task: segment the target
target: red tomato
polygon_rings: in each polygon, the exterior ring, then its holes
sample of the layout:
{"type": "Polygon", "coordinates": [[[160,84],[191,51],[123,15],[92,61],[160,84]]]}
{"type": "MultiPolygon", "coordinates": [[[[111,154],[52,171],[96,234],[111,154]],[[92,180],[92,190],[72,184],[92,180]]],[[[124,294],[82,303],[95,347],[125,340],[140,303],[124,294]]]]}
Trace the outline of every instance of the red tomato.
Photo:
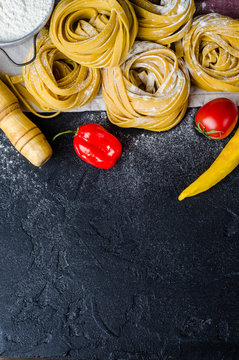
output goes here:
{"type": "Polygon", "coordinates": [[[236,105],[230,100],[226,98],[218,98],[211,101],[206,104],[197,112],[195,120],[196,124],[196,130],[203,134],[210,139],[219,140],[223,139],[229,135],[233,130],[237,122],[238,118],[238,109],[236,105]]]}

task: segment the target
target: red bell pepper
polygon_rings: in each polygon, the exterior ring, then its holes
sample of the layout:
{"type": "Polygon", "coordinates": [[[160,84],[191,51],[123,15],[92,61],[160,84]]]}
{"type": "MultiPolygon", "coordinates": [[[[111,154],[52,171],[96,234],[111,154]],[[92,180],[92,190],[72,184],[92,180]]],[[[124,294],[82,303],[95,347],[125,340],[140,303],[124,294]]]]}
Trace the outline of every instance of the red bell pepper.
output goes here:
{"type": "Polygon", "coordinates": [[[110,133],[103,127],[101,125],[92,123],[80,126],[75,132],[71,130],[60,133],[56,135],[53,139],[54,140],[59,136],[63,134],[70,133],[75,133],[73,143],[75,151],[80,158],[86,162],[96,167],[104,169],[108,169],[113,167],[119,159],[121,155],[122,151],[122,146],[118,139],[110,133]]]}

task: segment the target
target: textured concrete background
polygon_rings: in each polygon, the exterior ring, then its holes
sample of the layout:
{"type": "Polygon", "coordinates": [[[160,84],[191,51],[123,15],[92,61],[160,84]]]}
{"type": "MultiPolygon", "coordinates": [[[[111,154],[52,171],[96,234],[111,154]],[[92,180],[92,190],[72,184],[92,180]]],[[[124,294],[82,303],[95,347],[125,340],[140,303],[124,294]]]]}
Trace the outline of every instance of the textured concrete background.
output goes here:
{"type": "MultiPolygon", "coordinates": [[[[239,168],[209,192],[181,203],[177,202],[177,195],[209,166],[228,141],[214,142],[200,136],[193,128],[196,109],[190,109],[182,123],[169,132],[160,134],[139,130],[126,130],[114,127],[108,121],[105,113],[63,114],[53,120],[41,120],[31,117],[43,131],[50,141],[57,132],[75,128],[83,123],[98,122],[107,128],[121,140],[124,150],[121,160],[112,170],[103,171],[85,164],[74,153],[71,134],[60,138],[53,144],[54,156],[42,169],[34,168],[11,147],[4,134],[0,133],[0,186],[0,357],[49,357],[94,360],[239,360],[239,310],[238,306],[239,288],[239,201],[239,168]]],[[[237,1],[224,3],[237,5],[237,1]]]]}
{"type": "Polygon", "coordinates": [[[112,170],[103,171],[83,163],[74,153],[71,134],[60,138],[53,144],[54,156],[43,168],[36,169],[15,152],[4,135],[0,135],[1,152],[0,233],[1,246],[0,267],[0,356],[45,357],[110,360],[159,360],[163,359],[204,360],[239,360],[239,311],[238,307],[239,285],[239,247],[238,243],[239,229],[239,169],[235,170],[230,176],[209,192],[179,204],[177,197],[181,190],[206,169],[228,141],[212,142],[196,133],[193,126],[196,109],[191,109],[182,123],[170,132],[160,134],[137,130],[126,130],[115,127],[109,123],[104,113],[63,114],[52,120],[35,120],[50,140],[57,132],[67,129],[74,129],[82,123],[99,122],[119,138],[124,150],[121,160],[112,170]]]}

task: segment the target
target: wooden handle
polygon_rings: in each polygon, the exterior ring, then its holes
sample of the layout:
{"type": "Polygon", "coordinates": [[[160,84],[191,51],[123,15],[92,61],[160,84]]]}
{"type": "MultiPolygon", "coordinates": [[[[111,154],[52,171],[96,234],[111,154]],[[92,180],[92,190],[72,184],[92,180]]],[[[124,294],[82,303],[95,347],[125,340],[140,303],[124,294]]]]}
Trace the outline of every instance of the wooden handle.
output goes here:
{"type": "Polygon", "coordinates": [[[29,120],[22,112],[16,97],[4,83],[0,79],[0,127],[4,132],[16,149],[35,166],[42,166],[52,155],[52,151],[51,147],[38,127],[29,120]]]}

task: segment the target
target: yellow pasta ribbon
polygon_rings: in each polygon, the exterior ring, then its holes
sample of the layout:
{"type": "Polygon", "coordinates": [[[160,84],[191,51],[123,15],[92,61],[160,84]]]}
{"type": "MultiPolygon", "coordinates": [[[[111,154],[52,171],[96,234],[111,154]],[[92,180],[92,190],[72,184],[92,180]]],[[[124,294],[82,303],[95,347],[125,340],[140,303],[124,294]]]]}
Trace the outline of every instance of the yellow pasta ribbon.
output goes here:
{"type": "MultiPolygon", "coordinates": [[[[11,77],[5,73],[2,73],[0,77],[0,78],[9,88],[15,95],[17,97],[21,104],[23,104],[27,110],[28,110],[40,118],[51,118],[55,117],[60,114],[60,111],[54,112],[53,114],[47,115],[39,113],[34,109],[32,104],[34,104],[36,107],[40,108],[40,105],[35,99],[22,84],[23,80],[22,75],[14,76],[11,77]]],[[[41,109],[41,110],[46,111],[42,109],[41,109]]]]}
{"type": "MultiPolygon", "coordinates": [[[[40,108],[46,111],[55,110],[63,111],[72,109],[83,106],[90,102],[98,93],[101,83],[101,78],[100,71],[96,69],[90,69],[80,65],[74,61],[68,58],[55,47],[46,31],[44,35],[37,41],[37,58],[33,63],[23,68],[23,77],[26,88],[40,105],[40,108]]],[[[27,59],[32,57],[31,50],[27,57],[27,59]]]]}
{"type": "Polygon", "coordinates": [[[132,46],[136,37],[138,29],[138,25],[136,16],[133,7],[128,0],[62,0],[56,7],[52,15],[50,26],[50,35],[53,42],[60,51],[73,60],[85,66],[96,68],[109,67],[116,66],[126,58],[128,52],[132,46]]]}
{"type": "Polygon", "coordinates": [[[153,3],[156,1],[142,0],[131,0],[138,18],[139,25],[138,36],[139,39],[153,41],[164,45],[168,45],[180,41],[187,33],[191,27],[193,15],[195,11],[195,7],[194,0],[169,0],[160,5],[153,3]]]}
{"type": "Polygon", "coordinates": [[[192,78],[197,86],[207,91],[216,91],[239,92],[239,20],[218,14],[214,13],[195,18],[192,28],[184,39],[184,45],[185,59],[189,68],[192,78]]]}
{"type": "MultiPolygon", "coordinates": [[[[31,112],[39,116],[32,107],[30,103],[32,103],[45,112],[55,111],[59,112],[68,110],[83,106],[90,102],[98,93],[101,83],[101,77],[100,70],[96,69],[91,69],[83,66],[68,58],[55,47],[50,38],[47,30],[43,30],[40,37],[37,41],[37,56],[34,62],[27,66],[23,67],[23,71],[22,76],[9,77],[5,74],[3,79],[12,89],[17,96],[31,112]]],[[[26,61],[32,57],[33,48],[27,55],[26,61]]],[[[48,116],[40,115],[40,117],[54,117],[56,114],[48,116]]]]}
{"type": "Polygon", "coordinates": [[[179,123],[184,116],[187,109],[189,93],[190,93],[190,80],[188,71],[182,59],[177,59],[176,54],[170,49],[159,44],[148,42],[135,42],[126,60],[120,66],[102,70],[103,78],[103,97],[106,104],[109,120],[116,125],[127,128],[131,127],[147,129],[153,131],[165,131],[170,129],[179,123]]]}

